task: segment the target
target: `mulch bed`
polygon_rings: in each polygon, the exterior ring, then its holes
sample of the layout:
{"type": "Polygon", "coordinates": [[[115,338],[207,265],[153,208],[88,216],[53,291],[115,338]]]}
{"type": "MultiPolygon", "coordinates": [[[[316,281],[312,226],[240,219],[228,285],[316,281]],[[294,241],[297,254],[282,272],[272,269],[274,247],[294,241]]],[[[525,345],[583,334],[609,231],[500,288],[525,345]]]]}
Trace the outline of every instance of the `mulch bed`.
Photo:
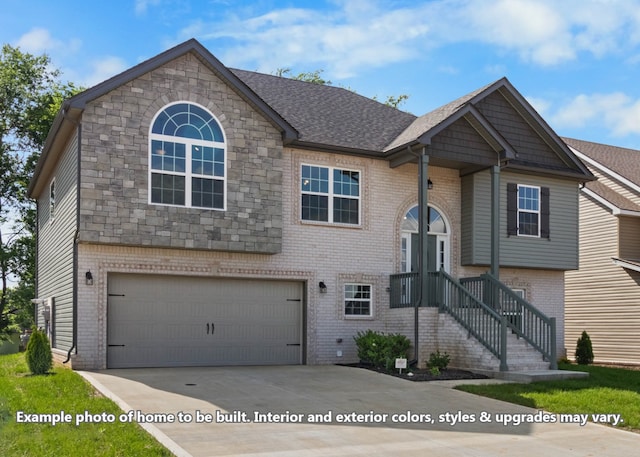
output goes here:
{"type": "Polygon", "coordinates": [[[383,369],[377,368],[371,365],[360,363],[354,363],[350,364],[339,364],[342,366],[361,368],[416,382],[429,381],[458,380],[485,379],[489,379],[489,377],[484,375],[474,373],[464,370],[448,368],[440,371],[441,372],[437,375],[432,374],[430,370],[426,369],[412,368],[408,371],[404,369],[401,375],[397,370],[390,372],[383,369]],[[414,375],[409,375],[410,372],[414,375]]]}

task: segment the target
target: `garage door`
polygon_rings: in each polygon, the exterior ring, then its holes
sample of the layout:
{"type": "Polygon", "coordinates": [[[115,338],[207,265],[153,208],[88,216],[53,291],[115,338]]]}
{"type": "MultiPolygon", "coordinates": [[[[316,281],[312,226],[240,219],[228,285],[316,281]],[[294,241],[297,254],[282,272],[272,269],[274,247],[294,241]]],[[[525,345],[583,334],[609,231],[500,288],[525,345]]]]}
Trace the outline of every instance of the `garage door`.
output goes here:
{"type": "Polygon", "coordinates": [[[303,284],[299,282],[254,280],[196,278],[190,277],[120,274],[110,274],[108,278],[107,339],[107,364],[109,368],[144,367],[301,364],[302,358],[303,284]]]}

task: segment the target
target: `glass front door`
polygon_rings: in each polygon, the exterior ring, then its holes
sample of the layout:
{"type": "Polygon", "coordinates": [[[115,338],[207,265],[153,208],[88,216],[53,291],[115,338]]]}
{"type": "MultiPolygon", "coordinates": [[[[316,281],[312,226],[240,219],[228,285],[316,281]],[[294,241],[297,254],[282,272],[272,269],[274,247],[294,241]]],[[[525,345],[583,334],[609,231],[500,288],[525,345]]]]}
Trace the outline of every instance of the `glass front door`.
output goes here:
{"type": "MultiPolygon", "coordinates": [[[[448,245],[449,235],[446,223],[440,212],[433,207],[429,207],[429,222],[427,240],[427,255],[428,271],[438,271],[442,269],[449,272],[449,266],[448,245]]],[[[414,206],[406,214],[402,223],[401,244],[401,268],[402,272],[417,272],[419,269],[419,261],[420,257],[419,248],[418,215],[418,206],[414,206]]]]}

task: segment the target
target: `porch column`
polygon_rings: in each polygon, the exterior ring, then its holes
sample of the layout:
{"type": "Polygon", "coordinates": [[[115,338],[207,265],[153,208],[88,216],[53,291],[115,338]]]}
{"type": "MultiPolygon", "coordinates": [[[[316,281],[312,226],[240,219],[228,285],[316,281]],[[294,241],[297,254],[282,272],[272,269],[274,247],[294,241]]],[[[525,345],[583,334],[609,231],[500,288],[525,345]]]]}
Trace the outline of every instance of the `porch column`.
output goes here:
{"type": "Polygon", "coordinates": [[[419,276],[421,291],[421,304],[427,307],[428,293],[428,255],[427,251],[428,247],[427,237],[429,220],[428,215],[428,171],[429,157],[426,153],[426,147],[423,147],[422,152],[419,158],[419,251],[419,276]]]}
{"type": "Polygon", "coordinates": [[[496,165],[491,167],[491,263],[490,272],[494,278],[499,279],[500,255],[500,219],[499,215],[500,205],[500,166],[496,165]]]}
{"type": "Polygon", "coordinates": [[[428,184],[428,169],[429,157],[426,153],[426,147],[423,147],[419,158],[419,196],[418,201],[419,253],[419,267],[418,278],[420,286],[420,300],[415,302],[414,309],[414,358],[417,364],[419,361],[419,307],[424,304],[426,305],[428,297],[427,272],[428,267],[426,250],[428,245],[427,241],[428,219],[428,198],[427,194],[428,184]]]}

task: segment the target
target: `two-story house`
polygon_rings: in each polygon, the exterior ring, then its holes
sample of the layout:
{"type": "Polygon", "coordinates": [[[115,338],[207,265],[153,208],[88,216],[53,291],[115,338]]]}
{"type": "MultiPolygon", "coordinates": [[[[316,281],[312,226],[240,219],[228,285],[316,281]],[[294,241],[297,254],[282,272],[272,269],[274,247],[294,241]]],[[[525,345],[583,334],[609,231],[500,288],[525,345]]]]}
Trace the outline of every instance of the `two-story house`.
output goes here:
{"type": "Polygon", "coordinates": [[[55,355],[81,369],[156,366],[343,363],[357,361],[353,335],[367,329],[406,334],[413,342],[420,364],[436,349],[452,354],[452,365],[514,371],[521,354],[510,352],[513,344],[523,344],[546,367],[564,353],[564,272],[578,267],[578,188],[594,177],[508,80],[501,79],[419,118],[343,89],[226,67],[196,40],[187,41],[65,101],[55,120],[29,189],[38,211],[37,276],[38,325],[49,330],[55,355]]]}
{"type": "Polygon", "coordinates": [[[597,181],[587,183],[580,191],[580,259],[579,270],[568,272],[566,276],[566,345],[569,358],[573,358],[577,341],[583,330],[591,336],[595,360],[600,363],[640,365],[640,151],[636,150],[566,138],[566,142],[597,177],[597,181]]]}

